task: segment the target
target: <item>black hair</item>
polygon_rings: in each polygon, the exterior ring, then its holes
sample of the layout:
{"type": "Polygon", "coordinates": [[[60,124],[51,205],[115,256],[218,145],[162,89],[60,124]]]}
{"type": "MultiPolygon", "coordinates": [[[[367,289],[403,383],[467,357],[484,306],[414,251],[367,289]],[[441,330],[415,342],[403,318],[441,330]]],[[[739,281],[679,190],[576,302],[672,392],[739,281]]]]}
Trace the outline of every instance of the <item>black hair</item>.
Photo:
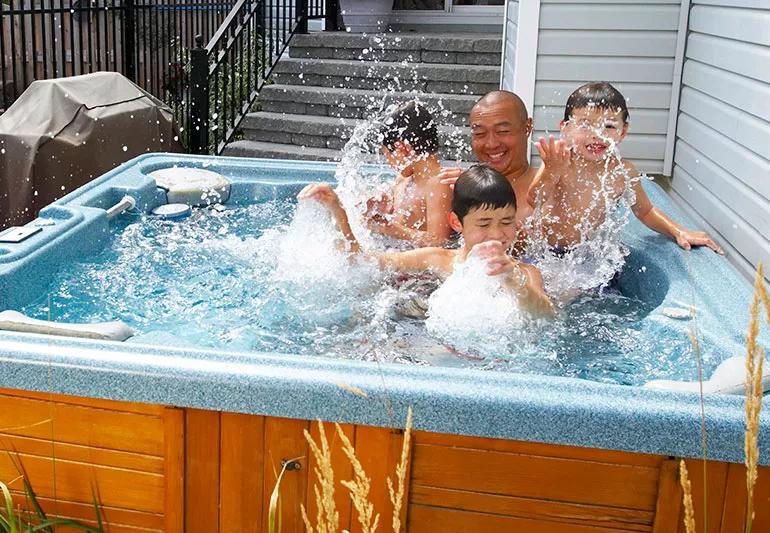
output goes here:
{"type": "Polygon", "coordinates": [[[417,154],[432,154],[438,152],[439,147],[437,126],[430,112],[422,105],[415,101],[410,101],[397,107],[385,115],[380,130],[382,142],[389,150],[393,150],[396,141],[407,141],[417,154]]]}
{"type": "Polygon", "coordinates": [[[575,109],[590,107],[622,112],[622,116],[624,123],[628,123],[629,113],[625,98],[617,89],[608,82],[593,82],[585,84],[577,89],[569,96],[565,107],[564,118],[565,123],[570,119],[575,109]]]}
{"type": "Polygon", "coordinates": [[[515,193],[509,181],[500,173],[488,166],[476,164],[462,173],[455,184],[452,202],[452,210],[462,223],[465,216],[473,209],[498,209],[512,206],[516,210],[516,198],[515,193]]]}

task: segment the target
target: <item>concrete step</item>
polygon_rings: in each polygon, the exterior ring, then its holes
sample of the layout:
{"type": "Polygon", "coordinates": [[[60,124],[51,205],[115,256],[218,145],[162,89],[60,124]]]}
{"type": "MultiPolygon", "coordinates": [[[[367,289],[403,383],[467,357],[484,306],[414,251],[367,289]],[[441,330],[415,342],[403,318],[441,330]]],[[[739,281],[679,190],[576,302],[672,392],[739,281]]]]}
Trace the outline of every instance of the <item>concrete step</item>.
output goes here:
{"type": "Polygon", "coordinates": [[[475,95],[443,94],[432,94],[405,92],[367,91],[369,90],[273,84],[264,86],[260,96],[261,110],[266,112],[364,119],[393,103],[402,103],[416,98],[425,104],[440,122],[463,126],[467,125],[469,112],[479,97],[475,95]]]}
{"type": "MultiPolygon", "coordinates": [[[[340,161],[342,151],[323,148],[301,147],[291,144],[284,144],[245,140],[239,140],[229,143],[222,154],[226,156],[260,158],[319,161],[340,161]]],[[[467,167],[473,163],[463,160],[442,160],[442,167],[454,167],[458,166],[467,167]]],[[[368,163],[376,163],[385,164],[384,160],[373,155],[366,155],[362,158],[368,163]]]]}
{"type": "Polygon", "coordinates": [[[298,160],[327,161],[338,161],[341,156],[341,151],[324,148],[319,148],[269,142],[254,141],[245,139],[232,142],[227,145],[223,151],[223,155],[228,156],[298,160]]]}
{"type": "MultiPolygon", "coordinates": [[[[271,142],[289,145],[341,150],[349,139],[354,128],[363,121],[354,119],[262,112],[247,114],[241,126],[245,138],[252,141],[271,142]]],[[[469,148],[470,128],[450,125],[439,127],[440,154],[445,159],[471,159],[472,155],[469,148]]]]}
{"type": "Polygon", "coordinates": [[[501,62],[502,39],[500,35],[476,34],[468,34],[445,36],[439,34],[401,33],[375,34],[367,35],[342,32],[322,32],[313,34],[295,35],[290,46],[290,57],[299,58],[334,59],[346,60],[400,62],[477,65],[488,65],[499,66],[501,62]]]}
{"type": "Polygon", "coordinates": [[[482,95],[499,88],[500,66],[422,64],[409,64],[390,62],[375,63],[347,60],[325,60],[286,58],[277,63],[272,81],[280,84],[336,87],[354,89],[407,91],[415,90],[428,93],[471,94],[482,95]]]}

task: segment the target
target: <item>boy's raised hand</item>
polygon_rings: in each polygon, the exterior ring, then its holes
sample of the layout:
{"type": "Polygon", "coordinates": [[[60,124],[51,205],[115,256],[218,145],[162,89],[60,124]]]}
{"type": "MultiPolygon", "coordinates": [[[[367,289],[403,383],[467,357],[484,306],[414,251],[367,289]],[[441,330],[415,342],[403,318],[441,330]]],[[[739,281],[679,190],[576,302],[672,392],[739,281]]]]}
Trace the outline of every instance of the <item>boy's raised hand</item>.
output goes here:
{"type": "Polygon", "coordinates": [[[303,188],[297,196],[298,200],[302,201],[310,199],[313,199],[318,201],[325,206],[330,209],[337,207],[340,203],[338,196],[329,183],[322,182],[320,183],[312,183],[303,188]]]}
{"type": "Polygon", "coordinates": [[[507,255],[506,250],[501,242],[497,241],[487,241],[475,245],[471,250],[470,254],[474,255],[482,259],[486,262],[487,270],[487,274],[492,276],[512,271],[516,266],[517,262],[514,259],[507,255]]]}
{"type": "Polygon", "coordinates": [[[555,139],[553,135],[549,135],[548,139],[541,137],[536,145],[546,170],[546,178],[557,181],[562,177],[570,173],[572,165],[572,152],[565,140],[561,139],[555,139]]]}

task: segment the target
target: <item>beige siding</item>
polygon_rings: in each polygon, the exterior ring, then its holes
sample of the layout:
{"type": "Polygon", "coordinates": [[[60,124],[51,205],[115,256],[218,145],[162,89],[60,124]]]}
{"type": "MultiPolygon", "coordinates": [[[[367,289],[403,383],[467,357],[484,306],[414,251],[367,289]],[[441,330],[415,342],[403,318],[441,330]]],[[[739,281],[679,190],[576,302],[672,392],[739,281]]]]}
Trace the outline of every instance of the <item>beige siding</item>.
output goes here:
{"type": "Polygon", "coordinates": [[[673,175],[673,187],[676,196],[703,219],[728,247],[735,262],[749,272],[761,261],[770,265],[770,3],[765,0],[693,0],[690,13],[688,38],[682,80],[673,175]]]}
{"type": "Polygon", "coordinates": [[[612,82],[627,98],[631,115],[630,134],[621,147],[623,154],[635,162],[640,169],[647,172],[662,172],[666,138],[681,0],[659,0],[644,2],[625,0],[596,0],[589,2],[574,0],[542,0],[535,90],[535,138],[557,131],[567,97],[576,88],[586,82],[600,80],[612,82]]]}

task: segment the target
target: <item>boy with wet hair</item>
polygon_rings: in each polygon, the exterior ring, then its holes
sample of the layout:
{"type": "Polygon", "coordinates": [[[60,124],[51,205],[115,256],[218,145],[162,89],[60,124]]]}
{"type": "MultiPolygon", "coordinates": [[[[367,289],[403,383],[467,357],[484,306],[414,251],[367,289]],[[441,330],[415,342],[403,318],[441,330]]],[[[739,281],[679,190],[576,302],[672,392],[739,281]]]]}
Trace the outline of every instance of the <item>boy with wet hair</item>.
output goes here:
{"type": "MultiPolygon", "coordinates": [[[[506,253],[516,235],[516,197],[510,184],[504,176],[487,166],[475,165],[464,172],[456,182],[448,222],[450,226],[464,237],[464,244],[458,249],[448,249],[437,247],[427,247],[406,251],[389,251],[371,254],[365,254],[376,260],[381,269],[402,273],[432,271],[444,278],[453,272],[456,264],[464,262],[471,252],[485,261],[489,276],[504,274],[503,286],[515,296],[524,310],[535,316],[551,316],[553,312],[552,304],[544,291],[542,277],[535,266],[516,261],[506,253]]],[[[314,183],[305,187],[298,195],[298,200],[316,199],[330,211],[347,242],[349,251],[355,254],[364,254],[350,227],[347,216],[334,190],[326,183],[314,183]]]]}
{"type": "Polygon", "coordinates": [[[415,101],[410,101],[395,108],[384,117],[380,131],[382,149],[389,163],[399,174],[389,193],[368,200],[365,215],[369,229],[377,233],[399,240],[408,241],[418,247],[444,244],[452,232],[447,220],[451,202],[451,191],[441,185],[438,177],[441,167],[437,153],[439,146],[437,126],[430,112],[422,105],[415,101]]]}
{"type": "Polygon", "coordinates": [[[640,174],[633,164],[621,158],[616,148],[626,136],[629,126],[629,113],[624,96],[608,82],[593,82],[581,86],[570,95],[566,104],[564,118],[560,124],[561,136],[560,140],[540,138],[537,147],[543,162],[528,192],[528,203],[541,208],[540,218],[534,224],[540,224],[551,248],[560,254],[567,253],[590,236],[603,222],[615,202],[631,188],[634,195],[632,211],[639,220],[652,230],[674,239],[681,248],[688,250],[693,246],[706,246],[721,254],[722,250],[705,232],[686,230],[652,205],[641,184],[640,174]]]}

